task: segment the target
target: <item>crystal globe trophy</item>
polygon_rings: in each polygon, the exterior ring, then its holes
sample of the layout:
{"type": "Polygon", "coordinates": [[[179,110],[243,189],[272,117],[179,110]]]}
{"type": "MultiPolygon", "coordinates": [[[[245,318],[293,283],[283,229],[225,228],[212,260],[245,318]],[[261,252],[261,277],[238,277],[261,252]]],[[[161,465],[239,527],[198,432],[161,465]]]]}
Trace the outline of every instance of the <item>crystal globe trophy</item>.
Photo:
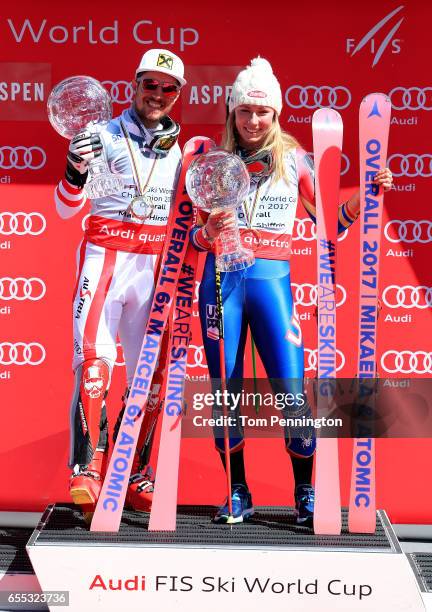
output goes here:
{"type": "MultiPolygon", "coordinates": [[[[109,94],[99,81],[89,76],[75,76],[64,80],[57,84],[50,93],[47,103],[48,118],[52,126],[61,136],[71,139],[82,131],[87,130],[93,133],[99,133],[112,118],[112,104],[109,94]]],[[[85,186],[85,190],[89,198],[100,198],[121,191],[123,183],[119,177],[110,172],[106,159],[104,149],[101,155],[89,162],[89,177],[85,186]]]]}
{"type": "Polygon", "coordinates": [[[244,248],[241,242],[236,213],[236,209],[239,203],[243,201],[249,192],[250,180],[246,166],[239,156],[220,149],[214,149],[201,155],[192,162],[186,173],[186,188],[189,195],[196,205],[204,210],[232,210],[236,223],[233,229],[225,230],[220,233],[216,261],[217,269],[223,272],[230,272],[244,269],[254,264],[255,258],[253,252],[244,248]]]}

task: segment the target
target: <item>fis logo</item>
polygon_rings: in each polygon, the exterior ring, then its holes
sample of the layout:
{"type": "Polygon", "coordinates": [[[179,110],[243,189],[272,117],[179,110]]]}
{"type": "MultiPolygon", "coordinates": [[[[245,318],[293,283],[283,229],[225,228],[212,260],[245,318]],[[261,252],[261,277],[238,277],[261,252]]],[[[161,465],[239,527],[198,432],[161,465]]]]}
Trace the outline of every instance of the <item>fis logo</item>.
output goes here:
{"type": "Polygon", "coordinates": [[[405,7],[401,5],[388,14],[377,23],[357,42],[355,38],[346,38],[346,52],[352,57],[360,50],[368,45],[370,50],[374,57],[372,67],[374,67],[379,61],[384,52],[389,45],[392,53],[397,54],[401,52],[400,43],[402,41],[394,36],[405,18],[400,16],[400,11],[405,7]],[[390,21],[390,31],[385,27],[390,21]]]}

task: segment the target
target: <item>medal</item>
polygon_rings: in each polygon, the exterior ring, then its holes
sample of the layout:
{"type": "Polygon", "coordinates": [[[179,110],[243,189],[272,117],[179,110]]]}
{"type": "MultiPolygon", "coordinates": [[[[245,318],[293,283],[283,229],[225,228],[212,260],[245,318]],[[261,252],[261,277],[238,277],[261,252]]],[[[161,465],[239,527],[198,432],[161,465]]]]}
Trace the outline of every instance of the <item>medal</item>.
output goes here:
{"type": "Polygon", "coordinates": [[[258,182],[253,204],[250,209],[245,201],[242,202],[242,206],[247,227],[246,229],[241,228],[241,238],[245,245],[253,251],[257,251],[261,242],[261,232],[259,229],[253,228],[253,223],[256,209],[259,197],[259,194],[263,177],[258,182]]]}
{"type": "Polygon", "coordinates": [[[132,199],[127,211],[135,218],[143,222],[152,216],[154,208],[154,204],[146,199],[144,195],[136,196],[132,199]]]}
{"type": "Polygon", "coordinates": [[[143,223],[152,216],[154,208],[154,203],[146,199],[146,193],[148,189],[152,175],[158,159],[158,154],[154,159],[145,185],[143,186],[141,181],[135,152],[126,126],[122,119],[120,119],[121,128],[126,141],[136,188],[137,195],[133,197],[126,211],[126,213],[143,223]]]}

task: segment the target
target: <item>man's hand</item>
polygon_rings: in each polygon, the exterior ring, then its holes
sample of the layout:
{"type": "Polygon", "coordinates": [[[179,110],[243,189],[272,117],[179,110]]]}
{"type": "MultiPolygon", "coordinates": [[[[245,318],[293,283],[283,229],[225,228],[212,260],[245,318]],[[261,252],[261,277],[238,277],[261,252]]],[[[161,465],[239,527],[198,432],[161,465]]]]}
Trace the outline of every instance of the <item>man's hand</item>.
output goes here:
{"type": "Polygon", "coordinates": [[[85,131],[77,135],[71,140],[67,157],[67,164],[65,176],[69,183],[80,188],[84,186],[87,178],[88,169],[88,165],[91,160],[100,156],[102,152],[103,146],[100,138],[98,134],[85,131]]]}

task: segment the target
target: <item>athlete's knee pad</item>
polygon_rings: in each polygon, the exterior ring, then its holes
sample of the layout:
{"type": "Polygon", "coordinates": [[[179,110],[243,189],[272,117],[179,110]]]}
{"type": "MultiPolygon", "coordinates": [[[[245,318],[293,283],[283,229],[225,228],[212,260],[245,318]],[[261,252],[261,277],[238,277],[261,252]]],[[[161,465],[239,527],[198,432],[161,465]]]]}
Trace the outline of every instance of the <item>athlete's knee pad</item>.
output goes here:
{"type": "Polygon", "coordinates": [[[108,431],[105,402],[110,380],[110,369],[106,362],[101,359],[95,358],[84,361],[75,371],[75,388],[71,406],[71,442],[70,465],[89,465],[96,449],[105,451],[108,446],[108,431]]]}

